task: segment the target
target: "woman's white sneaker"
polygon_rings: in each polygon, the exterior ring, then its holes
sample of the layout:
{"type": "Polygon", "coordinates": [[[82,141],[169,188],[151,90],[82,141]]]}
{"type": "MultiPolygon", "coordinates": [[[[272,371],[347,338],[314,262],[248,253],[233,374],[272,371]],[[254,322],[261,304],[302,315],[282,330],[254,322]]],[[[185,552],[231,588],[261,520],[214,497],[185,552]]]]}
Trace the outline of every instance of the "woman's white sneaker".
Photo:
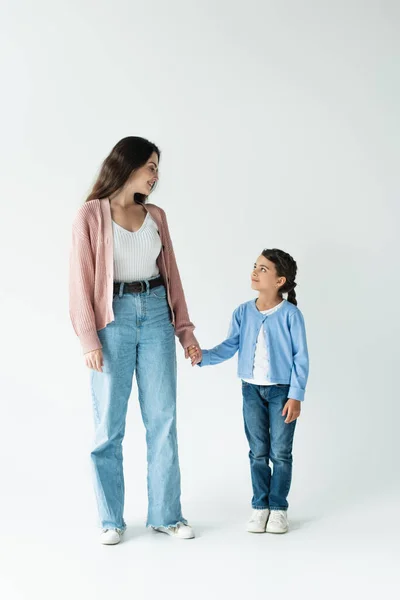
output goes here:
{"type": "Polygon", "coordinates": [[[254,509],[251,517],[247,525],[247,531],[253,533],[265,533],[268,519],[270,513],[269,509],[254,509]]]}
{"type": "Polygon", "coordinates": [[[156,531],[168,534],[168,535],[182,539],[191,539],[195,537],[194,531],[191,526],[179,523],[175,526],[171,527],[154,527],[153,529],[156,531]]]}
{"type": "Polygon", "coordinates": [[[269,533],[278,533],[276,534],[285,533],[289,530],[288,529],[287,510],[271,510],[270,516],[267,524],[266,531],[269,533]]]}
{"type": "Polygon", "coordinates": [[[100,536],[100,540],[101,544],[108,545],[114,545],[118,544],[121,540],[121,536],[122,536],[124,531],[120,529],[103,529],[101,534],[100,536]]]}

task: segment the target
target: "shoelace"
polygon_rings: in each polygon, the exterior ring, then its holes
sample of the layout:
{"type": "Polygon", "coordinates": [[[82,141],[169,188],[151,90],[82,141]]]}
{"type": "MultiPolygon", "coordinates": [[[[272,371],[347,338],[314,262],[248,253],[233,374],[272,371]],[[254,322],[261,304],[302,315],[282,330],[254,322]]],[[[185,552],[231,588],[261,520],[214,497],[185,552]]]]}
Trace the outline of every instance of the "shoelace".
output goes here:
{"type": "Polygon", "coordinates": [[[106,528],[108,529],[102,529],[102,533],[106,533],[106,532],[114,530],[115,531],[116,531],[120,536],[122,532],[123,531],[117,528],[115,529],[110,529],[106,528]]]}
{"type": "Polygon", "coordinates": [[[254,510],[251,518],[251,522],[261,523],[262,522],[265,520],[265,512],[262,510],[254,510]]]}
{"type": "Polygon", "coordinates": [[[179,529],[180,528],[182,524],[180,523],[179,522],[176,526],[172,526],[167,529],[169,529],[175,533],[178,533],[179,529]]]}
{"type": "Polygon", "coordinates": [[[269,522],[275,523],[281,526],[287,525],[286,524],[286,520],[285,515],[282,511],[274,510],[270,512],[269,522]]]}

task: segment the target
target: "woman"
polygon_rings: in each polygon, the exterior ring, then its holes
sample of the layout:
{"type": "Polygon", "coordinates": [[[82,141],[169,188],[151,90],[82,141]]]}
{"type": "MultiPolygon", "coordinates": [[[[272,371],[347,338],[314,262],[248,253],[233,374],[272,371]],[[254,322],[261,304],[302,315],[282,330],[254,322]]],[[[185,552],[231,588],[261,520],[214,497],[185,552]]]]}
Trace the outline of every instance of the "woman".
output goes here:
{"type": "Polygon", "coordinates": [[[73,327],[81,342],[86,364],[91,370],[91,386],[95,426],[95,446],[91,454],[97,503],[102,530],[101,544],[118,544],[126,527],[123,516],[124,504],[124,486],[122,449],[128,400],[131,393],[133,375],[136,374],[141,412],[146,431],[148,470],[148,509],[147,526],[182,539],[194,538],[194,532],[182,515],[180,500],[180,472],[178,458],[176,426],[176,360],[175,333],[192,363],[202,357],[194,332],[194,327],[189,318],[184,294],[164,210],[146,201],[158,180],[160,151],[155,145],[140,137],[127,137],[118,142],[104,162],[92,192],[74,220],[70,261],[70,314],[73,327]]]}

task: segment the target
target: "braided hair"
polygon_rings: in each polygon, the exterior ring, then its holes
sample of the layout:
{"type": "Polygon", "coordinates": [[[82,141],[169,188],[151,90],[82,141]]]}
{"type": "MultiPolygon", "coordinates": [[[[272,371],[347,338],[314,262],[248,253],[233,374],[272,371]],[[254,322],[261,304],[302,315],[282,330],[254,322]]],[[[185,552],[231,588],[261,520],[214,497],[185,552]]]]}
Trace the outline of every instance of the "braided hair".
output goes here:
{"type": "Polygon", "coordinates": [[[274,263],[278,277],[286,277],[286,282],[279,290],[280,294],[287,293],[288,295],[287,300],[297,306],[295,287],[298,285],[295,280],[297,272],[297,265],[294,259],[287,253],[279,249],[274,248],[272,249],[264,249],[261,254],[267,259],[274,263]]]}

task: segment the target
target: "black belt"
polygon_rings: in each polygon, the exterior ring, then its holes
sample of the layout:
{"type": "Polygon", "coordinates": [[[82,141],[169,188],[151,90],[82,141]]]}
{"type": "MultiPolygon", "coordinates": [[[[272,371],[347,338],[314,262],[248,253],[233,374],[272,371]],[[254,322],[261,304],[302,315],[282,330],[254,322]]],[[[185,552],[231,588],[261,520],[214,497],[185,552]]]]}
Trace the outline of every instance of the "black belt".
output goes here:
{"type": "MultiPolygon", "coordinates": [[[[138,281],[136,282],[131,282],[129,283],[123,282],[123,293],[141,293],[145,292],[147,288],[146,281],[138,281]]],[[[160,276],[154,279],[148,280],[149,288],[150,289],[164,284],[163,280],[164,279],[160,276]]],[[[120,291],[121,282],[114,282],[114,286],[113,288],[114,294],[118,294],[120,291]]]]}

